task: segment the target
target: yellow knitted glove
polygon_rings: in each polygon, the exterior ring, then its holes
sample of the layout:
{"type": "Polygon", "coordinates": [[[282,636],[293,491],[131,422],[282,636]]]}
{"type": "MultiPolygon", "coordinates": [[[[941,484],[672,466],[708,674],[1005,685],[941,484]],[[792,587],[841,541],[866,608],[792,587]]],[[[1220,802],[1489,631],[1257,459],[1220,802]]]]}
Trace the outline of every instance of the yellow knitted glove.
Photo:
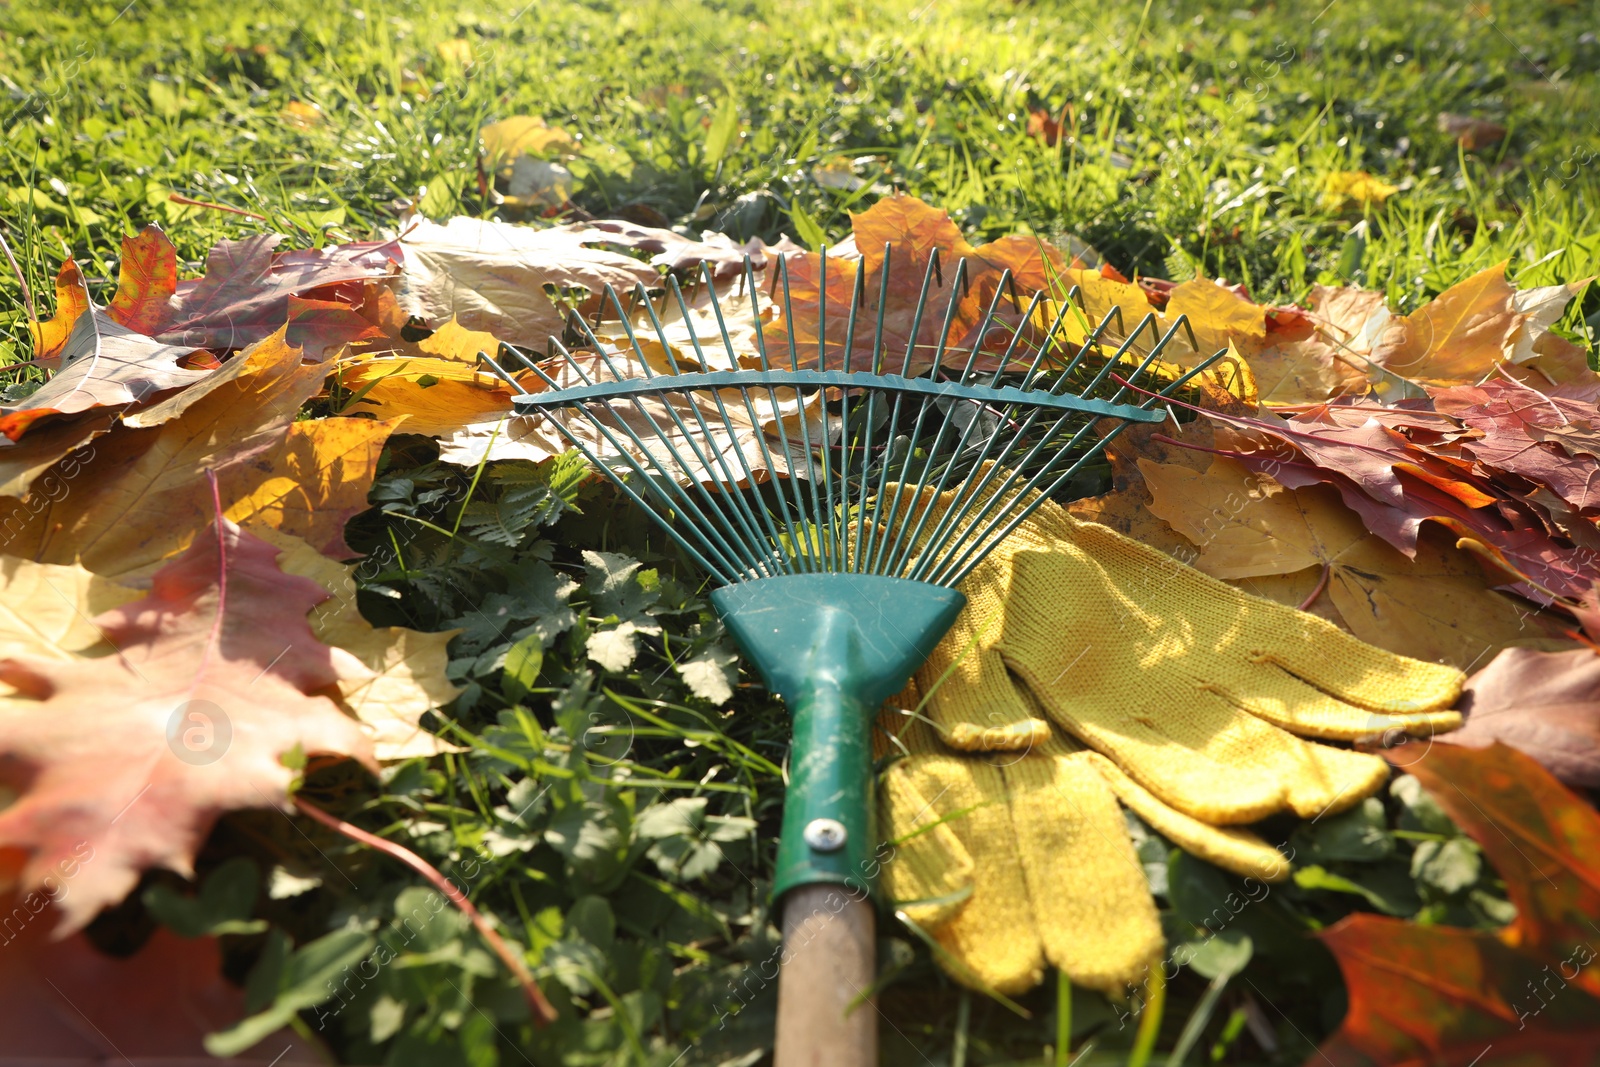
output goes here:
{"type": "Polygon", "coordinates": [[[940,964],[957,980],[978,988],[1016,994],[1040,983],[1048,963],[1064,971],[1074,983],[1119,996],[1161,958],[1163,939],[1143,868],[1131,844],[1119,800],[1170,840],[1218,865],[1267,882],[1287,877],[1290,864],[1261,840],[1243,831],[1211,828],[1166,807],[1100,756],[1055,735],[1032,752],[977,756],[944,751],[926,725],[886,709],[878,721],[884,732],[900,731],[897,750],[912,753],[890,765],[878,792],[883,836],[881,886],[899,910],[938,940],[940,964]]]}
{"type": "Polygon", "coordinates": [[[946,745],[970,751],[1027,750],[1051,735],[1028,694],[1049,718],[1173,808],[1210,825],[1246,823],[1285,809],[1309,817],[1349,807],[1379,789],[1389,771],[1380,757],[1307,741],[1454,729],[1461,719],[1451,708],[1464,676],[1453,668],[1402,657],[1360,642],[1320,618],[1242,592],[1101,525],[1078,521],[1048,500],[972,572],[962,586],[970,603],[916,678],[946,745]]]}

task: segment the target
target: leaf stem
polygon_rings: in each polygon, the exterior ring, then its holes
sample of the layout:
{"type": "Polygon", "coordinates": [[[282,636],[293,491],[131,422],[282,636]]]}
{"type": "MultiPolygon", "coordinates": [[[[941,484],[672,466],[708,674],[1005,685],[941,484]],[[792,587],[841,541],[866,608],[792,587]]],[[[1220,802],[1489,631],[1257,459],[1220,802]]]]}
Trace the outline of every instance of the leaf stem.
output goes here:
{"type": "Polygon", "coordinates": [[[293,800],[297,808],[304,814],[354,841],[389,855],[421,875],[463,913],[467,916],[490,947],[512,973],[523,990],[536,1023],[543,1025],[556,1021],[557,1013],[535,981],[523,960],[507,943],[469,899],[438,870],[421,857],[403,846],[372,834],[321,810],[298,795],[293,800]]]}

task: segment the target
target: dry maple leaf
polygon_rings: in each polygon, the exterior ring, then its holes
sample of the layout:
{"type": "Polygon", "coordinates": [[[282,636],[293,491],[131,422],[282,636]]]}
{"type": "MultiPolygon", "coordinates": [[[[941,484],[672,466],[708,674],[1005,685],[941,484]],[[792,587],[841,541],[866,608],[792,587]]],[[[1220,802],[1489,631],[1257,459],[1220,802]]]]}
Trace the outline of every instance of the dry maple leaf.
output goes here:
{"type": "MultiPolygon", "coordinates": [[[[270,336],[291,321],[291,297],[315,298],[318,290],[388,276],[398,256],[394,242],[345,244],[317,251],[272,252],[284,236],[266,233],[237,241],[223,240],[209,252],[205,277],[180,283],[166,305],[166,314],[156,338],[172,344],[186,344],[218,351],[242,348],[270,336]]],[[[353,306],[341,315],[329,314],[337,309],[319,308],[320,318],[307,317],[304,306],[298,332],[292,340],[316,352],[364,326],[353,306]]],[[[144,308],[136,305],[128,314],[142,317],[144,308]]]]}
{"type": "MultiPolygon", "coordinates": [[[[1066,262],[1057,249],[1037,238],[1014,236],[974,248],[945,212],[911,196],[884,197],[863,213],[852,215],[853,243],[822,252],[788,254],[769,280],[765,299],[776,305],[779,318],[763,327],[765,350],[774,365],[798,364],[917,375],[938,363],[959,369],[975,349],[991,358],[979,360],[976,368],[989,371],[1018,330],[1042,325],[1019,321],[1032,296],[1065,275],[1066,262]],[[1002,290],[1001,280],[1009,269],[1010,281],[1002,290]]],[[[1043,333],[1026,339],[1014,357],[1025,368],[1043,333]]]]}
{"type": "Polygon", "coordinates": [[[62,933],[72,932],[129,893],[143,870],[159,866],[190,876],[194,854],[221,813],[240,808],[289,807],[287,791],[296,776],[284,760],[317,753],[350,756],[375,770],[370,743],[357,723],[325,697],[307,694],[338,683],[338,652],[314,638],[304,616],[328,595],[316,582],[286,575],[276,566],[277,549],[221,519],[213,531],[154,574],[150,595],[96,617],[110,654],[66,662],[33,656],[0,660],[0,678],[19,692],[0,706],[0,774],[18,798],[0,813],[0,848],[25,856],[17,881],[27,893],[86,843],[94,852],[73,881],[73,892],[59,901],[62,933]]]}
{"type": "Polygon", "coordinates": [[[1565,783],[1590,788],[1600,787],[1600,658],[1589,648],[1558,652],[1543,652],[1527,649],[1507,649],[1467,681],[1459,707],[1466,719],[1462,728],[1435,739],[1478,749],[1500,741],[1533,757],[1565,783]]]}
{"type": "Polygon", "coordinates": [[[56,310],[54,317],[29,327],[33,340],[34,362],[47,369],[53,369],[78,319],[89,306],[89,295],[80,271],[74,260],[69,257],[63,263],[55,280],[56,310]]]}
{"type": "Polygon", "coordinates": [[[138,597],[139,593],[78,567],[36,563],[11,557],[0,557],[0,658],[21,655],[70,660],[74,655],[103,639],[92,618],[138,597]]]}
{"type": "Polygon", "coordinates": [[[53,499],[70,491],[60,477],[41,482],[39,477],[59,463],[61,472],[75,472],[94,455],[91,442],[107,433],[117,421],[117,411],[99,408],[77,418],[55,419],[36,427],[16,443],[0,436],[0,526],[4,527],[0,546],[18,532],[11,524],[11,517],[21,505],[15,498],[33,497],[29,490],[37,485],[40,499],[53,499]]]}
{"type": "Polygon", "coordinates": [[[1523,754],[1498,744],[1482,751],[1441,744],[1407,767],[1451,818],[1477,842],[1502,878],[1518,917],[1498,934],[1424,925],[1373,915],[1354,915],[1318,935],[1336,956],[1349,991],[1349,1009],[1339,1030],[1306,1061],[1306,1067],[1375,1067],[1404,1064],[1432,1067],[1576,1067],[1600,1063],[1600,864],[1600,815],[1523,754]]]}
{"type": "Polygon", "coordinates": [[[406,222],[400,244],[406,260],[399,297],[401,309],[431,324],[453,320],[466,330],[488,332],[507,343],[543,352],[550,338],[563,335],[567,312],[547,295],[546,286],[560,290],[581,289],[589,294],[584,310],[600,309],[601,295],[608,286],[627,300],[639,285],[649,290],[662,287],[657,265],[681,270],[707,262],[719,276],[742,273],[745,254],[751,254],[753,268],[766,261],[758,241],[744,249],[717,234],[697,242],[672,232],[612,219],[543,228],[457,217],[442,225],[419,219],[406,222]],[[612,247],[654,253],[649,265],[612,247]]]}
{"type": "Polygon", "coordinates": [[[388,761],[462,750],[420,726],[422,714],[448,703],[460,692],[446,677],[447,646],[458,630],[427,633],[399,627],[374,627],[363,618],[356,603],[354,568],[329,559],[298,538],[273,531],[263,531],[263,537],[282,551],[277,563],[285,573],[311,579],[327,591],[329,598],[312,609],[308,621],[317,640],[351,653],[365,670],[342,672],[338,685],[344,703],[360,719],[373,742],[375,759],[388,761]]]}
{"type": "Polygon", "coordinates": [[[1528,290],[1516,290],[1505,278],[1506,263],[1500,263],[1462,280],[1408,316],[1389,320],[1372,351],[1371,361],[1401,378],[1436,386],[1480,382],[1496,371],[1526,381],[1545,392],[1553,388],[1593,401],[1600,392],[1600,376],[1589,370],[1582,348],[1549,331],[1564,309],[1589,280],[1528,290]]]}
{"type": "Polygon", "coordinates": [[[95,443],[95,455],[68,476],[63,463],[40,479],[60,476],[68,491],[44,502],[6,544],[7,551],[46,562],[80,563],[96,573],[115,577],[148,575],[210,524],[213,505],[205,472],[217,472],[225,510],[235,521],[279,526],[333,545],[347,512],[363,505],[379,446],[393,424],[337,420],[325,429],[316,420],[292,430],[301,405],[319,390],[327,369],[301,362],[299,350],[285,347],[281,333],[238,355],[199,384],[124,419],[125,424],[95,443]]]}
{"type": "Polygon", "coordinates": [[[0,432],[15,441],[37,420],[48,415],[77,413],[96,407],[135,405],[160,392],[190,385],[212,372],[183,367],[182,360],[197,350],[197,346],[167,344],[125,327],[92,304],[79,314],[72,330],[56,357],[59,365],[49,381],[17,404],[0,406],[0,432]]]}
{"type": "Polygon", "coordinates": [[[1188,467],[1142,460],[1138,464],[1153,499],[1148,509],[1190,540],[1199,552],[1193,565],[1217,578],[1236,580],[1303,572],[1320,576],[1343,624],[1360,639],[1401,654],[1468,667],[1508,644],[1547,640],[1555,635],[1531,609],[1487,588],[1478,564],[1437,535],[1419,542],[1411,559],[1369,532],[1359,516],[1344,506],[1332,490],[1321,485],[1291,490],[1220,455],[1203,473],[1188,467]]]}
{"type": "Polygon", "coordinates": [[[1499,123],[1476,117],[1445,112],[1437,114],[1436,123],[1439,131],[1455,138],[1466,151],[1475,151],[1499,143],[1507,134],[1507,128],[1499,123]]]}
{"type": "Polygon", "coordinates": [[[108,311],[111,317],[128,329],[149,335],[159,332],[170,314],[169,304],[177,289],[177,251],[160,228],[152,224],[145,227],[138,235],[122,238],[117,290],[108,311]]]}
{"type": "Polygon", "coordinates": [[[1328,211],[1339,211],[1352,204],[1362,206],[1383,204],[1390,196],[1399,191],[1398,187],[1387,183],[1365,171],[1338,171],[1327,174],[1321,184],[1322,189],[1321,204],[1328,211]]]}
{"type": "MultiPolygon", "coordinates": [[[[222,954],[214,937],[186,939],[160,926],[136,953],[123,959],[105,955],[81,933],[59,941],[48,938],[51,917],[47,908],[18,934],[10,930],[0,960],[0,1034],[4,1034],[6,1060],[19,1064],[137,1064],[141,1067],[178,1067],[183,1064],[262,1065],[266,1059],[211,1058],[202,1043],[209,1032],[227,1028],[246,1013],[245,992],[222,976],[222,954]]],[[[285,1029],[262,1039],[275,1067],[303,1067],[326,1062],[319,1047],[285,1029]]],[[[0,899],[4,914],[13,917],[22,906],[0,899]]]]}
{"type": "Polygon", "coordinates": [[[1600,544],[1600,530],[1578,525],[1563,528],[1539,502],[1475,471],[1471,457],[1460,454],[1474,431],[1444,413],[1430,411],[1425,401],[1389,408],[1368,404],[1326,404],[1307,409],[1286,420],[1207,412],[1211,420],[1225,423],[1231,431],[1221,452],[1292,490],[1323,482],[1336,487],[1347,506],[1361,515],[1370,530],[1407,555],[1414,555],[1423,524],[1432,521],[1453,531],[1488,564],[1499,568],[1517,591],[1546,604],[1561,596],[1576,599],[1589,589],[1600,544]]]}

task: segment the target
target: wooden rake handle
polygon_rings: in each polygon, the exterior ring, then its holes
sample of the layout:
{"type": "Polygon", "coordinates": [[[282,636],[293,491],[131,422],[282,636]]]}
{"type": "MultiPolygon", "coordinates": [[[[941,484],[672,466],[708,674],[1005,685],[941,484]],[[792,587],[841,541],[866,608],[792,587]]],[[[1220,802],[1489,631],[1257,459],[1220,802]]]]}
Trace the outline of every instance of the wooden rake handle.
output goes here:
{"type": "Polygon", "coordinates": [[[783,954],[779,983],[774,1067],[877,1067],[877,1012],[874,1000],[864,996],[875,981],[875,915],[870,901],[840,884],[818,883],[799,886],[785,894],[783,912],[783,954]]]}

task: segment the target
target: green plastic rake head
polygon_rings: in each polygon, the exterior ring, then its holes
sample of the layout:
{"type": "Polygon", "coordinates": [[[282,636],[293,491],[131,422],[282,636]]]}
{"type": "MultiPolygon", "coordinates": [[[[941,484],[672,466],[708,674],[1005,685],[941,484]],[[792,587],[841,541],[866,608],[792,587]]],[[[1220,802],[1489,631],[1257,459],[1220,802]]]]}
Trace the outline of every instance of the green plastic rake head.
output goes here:
{"type": "MultiPolygon", "coordinates": [[[[1096,325],[1084,320],[1075,293],[1019,295],[1005,273],[962,348],[947,342],[964,291],[966,261],[956,263],[947,287],[935,255],[913,307],[892,309],[910,340],[891,350],[887,248],[880,280],[869,286],[864,261],[858,261],[843,338],[828,338],[827,255],[812,303],[796,308],[785,259],[771,272],[782,340],[774,347],[758,328],[750,345],[735,345],[709,269],[703,278],[718,342],[706,344],[700,330],[669,331],[642,289],[628,303],[607,289],[606,331],[576,316],[542,361],[505,347],[490,368],[517,389],[516,411],[545,417],[719,583],[711,602],[795,720],[788,789],[774,893],[817,881],[869,886],[874,875],[869,730],[878,705],[900,689],[946,631],[965,602],[955,586],[1045,498],[1067,486],[1127,424],[1168,418],[1167,398],[1222,353],[1175,378],[1151,373],[1185,322],[1160,332],[1152,315],[1128,331],[1115,310],[1096,325]],[[528,371],[546,388],[525,391],[528,371]],[[940,508],[915,506],[942,494],[940,508]],[[942,331],[925,325],[942,314],[942,331]]],[[[743,279],[746,321],[763,322],[760,291],[748,260],[743,279]]],[[[684,324],[694,316],[675,280],[666,290],[684,324]]]]}

